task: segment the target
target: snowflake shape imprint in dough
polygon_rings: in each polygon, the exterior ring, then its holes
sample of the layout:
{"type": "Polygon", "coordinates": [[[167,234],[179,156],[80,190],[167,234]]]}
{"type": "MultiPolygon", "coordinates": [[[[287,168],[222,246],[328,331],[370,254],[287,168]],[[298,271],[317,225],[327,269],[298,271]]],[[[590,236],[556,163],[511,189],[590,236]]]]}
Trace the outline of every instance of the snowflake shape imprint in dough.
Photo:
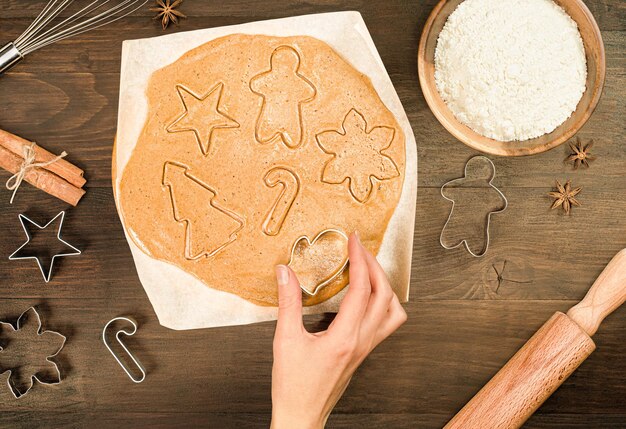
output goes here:
{"type": "Polygon", "coordinates": [[[340,130],[328,130],[316,135],[317,142],[321,149],[333,157],[325,164],[322,174],[322,181],[331,184],[341,184],[345,181],[349,180],[349,190],[354,199],[360,203],[365,203],[370,197],[374,186],[373,179],[381,181],[395,178],[400,176],[398,168],[392,159],[383,152],[391,146],[395,133],[395,129],[387,126],[377,126],[369,129],[366,121],[362,114],[352,108],[345,117],[340,130]]]}

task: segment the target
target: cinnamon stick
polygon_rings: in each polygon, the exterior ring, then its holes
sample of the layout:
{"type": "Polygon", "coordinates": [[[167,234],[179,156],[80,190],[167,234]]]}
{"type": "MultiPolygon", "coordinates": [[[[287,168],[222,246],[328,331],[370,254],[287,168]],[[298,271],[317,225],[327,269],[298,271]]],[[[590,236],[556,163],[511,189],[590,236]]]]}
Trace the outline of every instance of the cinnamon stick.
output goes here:
{"type": "MultiPolygon", "coordinates": [[[[76,206],[80,199],[85,194],[84,190],[74,185],[51,171],[44,168],[35,167],[28,170],[24,176],[24,180],[34,186],[74,206],[76,206]]],[[[14,174],[19,171],[23,162],[23,158],[8,150],[2,145],[0,145],[0,167],[14,174]]]]}
{"type": "MultiPolygon", "coordinates": [[[[80,169],[64,159],[61,159],[43,168],[50,171],[71,184],[77,188],[82,188],[86,181],[83,170],[80,169]]],[[[31,142],[4,130],[0,129],[0,146],[6,149],[18,157],[23,158],[24,146],[31,146],[31,142]]],[[[35,145],[35,163],[47,162],[57,157],[38,145],[35,145]]]]}

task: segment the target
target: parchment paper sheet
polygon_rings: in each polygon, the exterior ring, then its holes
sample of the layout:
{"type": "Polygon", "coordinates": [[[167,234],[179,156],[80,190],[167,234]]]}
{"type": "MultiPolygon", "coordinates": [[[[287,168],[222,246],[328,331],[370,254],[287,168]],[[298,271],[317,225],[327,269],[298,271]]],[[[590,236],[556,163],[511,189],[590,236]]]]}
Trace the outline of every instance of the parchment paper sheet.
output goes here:
{"type": "MultiPolygon", "coordinates": [[[[331,46],[358,70],[371,78],[374,87],[387,107],[395,116],[405,135],[406,143],[406,173],[400,201],[385,233],[378,257],[401,301],[408,301],[414,225],[417,182],[417,156],[414,135],[403,108],[362,18],[358,12],[339,12],[294,17],[181,33],[146,39],[128,40],[123,43],[117,137],[113,155],[113,184],[119,213],[122,218],[118,200],[120,179],[145,123],[148,107],[145,91],[149,78],[153,72],[175,61],[186,52],[213,39],[236,33],[282,36],[308,35],[320,39],[331,46]]],[[[179,330],[245,324],[276,319],[278,308],[258,306],[235,295],[210,288],[193,276],[171,264],[151,258],[135,245],[124,228],[140,279],[162,326],[179,330]]],[[[326,302],[304,309],[307,314],[336,311],[346,289],[326,302]]]]}

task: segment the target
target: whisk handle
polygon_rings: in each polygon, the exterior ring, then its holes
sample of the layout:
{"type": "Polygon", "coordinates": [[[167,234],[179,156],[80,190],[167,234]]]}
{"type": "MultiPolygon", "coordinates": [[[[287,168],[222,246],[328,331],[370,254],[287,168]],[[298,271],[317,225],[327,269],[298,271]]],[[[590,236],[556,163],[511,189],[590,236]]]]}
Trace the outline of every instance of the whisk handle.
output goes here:
{"type": "Polygon", "coordinates": [[[0,75],[12,67],[17,63],[23,59],[23,55],[15,46],[13,42],[10,42],[0,49],[0,75]]]}

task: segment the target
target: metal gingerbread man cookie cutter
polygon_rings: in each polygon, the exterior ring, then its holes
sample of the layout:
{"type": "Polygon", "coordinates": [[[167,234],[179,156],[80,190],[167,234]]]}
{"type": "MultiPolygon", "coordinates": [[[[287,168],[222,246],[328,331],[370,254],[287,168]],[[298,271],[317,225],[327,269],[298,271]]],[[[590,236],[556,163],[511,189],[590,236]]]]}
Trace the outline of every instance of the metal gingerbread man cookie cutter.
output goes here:
{"type": "Polygon", "coordinates": [[[455,249],[463,245],[470,255],[477,258],[485,255],[488,249],[490,242],[490,230],[491,216],[496,213],[504,212],[508,206],[508,200],[504,194],[499,189],[492,184],[496,174],[495,164],[488,157],[480,155],[470,158],[466,163],[464,169],[464,174],[462,177],[454,179],[445,183],[441,186],[440,191],[441,196],[452,203],[449,215],[443,227],[439,237],[440,245],[447,250],[455,249]],[[482,159],[487,161],[491,166],[492,172],[488,182],[488,186],[497,192],[501,196],[504,201],[504,207],[500,209],[489,211],[486,218],[486,236],[484,250],[479,253],[474,253],[470,248],[467,239],[462,240],[454,246],[445,246],[443,239],[444,232],[450,221],[454,212],[455,204],[454,199],[448,198],[444,193],[444,188],[449,185],[465,179],[468,177],[468,166],[474,159],[482,159]]]}

